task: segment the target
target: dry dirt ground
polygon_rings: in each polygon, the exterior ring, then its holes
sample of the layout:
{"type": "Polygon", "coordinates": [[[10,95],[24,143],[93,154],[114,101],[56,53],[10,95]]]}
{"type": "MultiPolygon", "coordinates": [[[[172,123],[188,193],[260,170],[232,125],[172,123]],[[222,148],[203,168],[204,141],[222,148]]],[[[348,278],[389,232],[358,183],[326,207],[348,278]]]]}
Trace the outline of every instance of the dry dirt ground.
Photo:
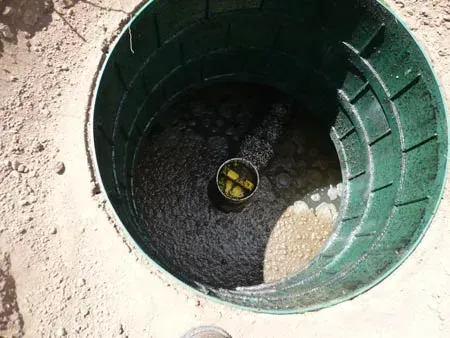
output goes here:
{"type": "MultiPolygon", "coordinates": [[[[318,312],[292,316],[270,316],[241,311],[201,298],[158,271],[129,243],[113,225],[104,211],[104,200],[102,194],[92,196],[93,188],[86,154],[84,130],[92,82],[106,48],[120,25],[139,4],[138,0],[0,0],[0,337],[178,337],[189,328],[203,324],[215,324],[223,327],[235,337],[450,337],[450,191],[448,187],[439,210],[423,242],[410,258],[390,277],[372,290],[353,300],[318,312]]],[[[450,92],[450,0],[385,0],[403,18],[427,51],[448,96],[450,92]]]]}

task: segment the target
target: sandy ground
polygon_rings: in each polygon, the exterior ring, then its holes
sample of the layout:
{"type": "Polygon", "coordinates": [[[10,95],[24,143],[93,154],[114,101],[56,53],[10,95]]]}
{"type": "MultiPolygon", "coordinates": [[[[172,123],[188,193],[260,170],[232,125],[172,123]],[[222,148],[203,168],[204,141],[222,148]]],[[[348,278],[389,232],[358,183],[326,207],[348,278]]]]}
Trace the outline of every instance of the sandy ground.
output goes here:
{"type": "MultiPolygon", "coordinates": [[[[418,249],[393,275],[372,290],[353,300],[319,312],[288,316],[261,315],[235,309],[201,298],[157,270],[120,233],[104,211],[105,202],[102,195],[92,196],[93,188],[85,147],[85,122],[93,80],[107,45],[120,25],[139,4],[140,0],[0,0],[0,298],[0,337],[178,337],[187,330],[200,324],[214,324],[223,327],[235,337],[424,337],[449,337],[450,330],[450,192],[448,188],[430,229],[418,249]]],[[[446,0],[388,0],[388,4],[397,11],[424,46],[431,58],[448,98],[450,91],[450,2],[446,0]]]]}

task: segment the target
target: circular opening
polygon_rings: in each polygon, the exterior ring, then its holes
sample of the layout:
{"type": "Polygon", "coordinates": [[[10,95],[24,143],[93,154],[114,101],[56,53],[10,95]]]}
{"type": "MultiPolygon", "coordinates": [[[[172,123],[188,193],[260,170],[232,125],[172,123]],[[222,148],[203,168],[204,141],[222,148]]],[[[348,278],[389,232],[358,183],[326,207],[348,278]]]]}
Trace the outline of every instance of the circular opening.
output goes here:
{"type": "Polygon", "coordinates": [[[217,187],[222,196],[228,201],[239,203],[249,200],[255,193],[259,184],[259,176],[257,168],[249,161],[243,158],[233,158],[222,164],[218,170],[216,176],[216,181],[217,187]]]}
{"type": "Polygon", "coordinates": [[[105,62],[97,87],[92,120],[92,132],[96,167],[104,189],[119,221],[147,256],[171,274],[202,293],[232,304],[255,310],[278,313],[297,312],[321,308],[358,295],[386,277],[411,253],[425,232],[440,200],[445,177],[448,149],[448,129],[443,101],[432,71],[422,52],[405,28],[382,6],[371,1],[349,1],[332,2],[272,0],[258,1],[155,0],[147,4],[134,18],[119,39],[105,62]],[[221,164],[231,158],[242,158],[254,164],[259,173],[259,184],[250,204],[237,212],[224,212],[211,203],[209,189],[221,164]]]}

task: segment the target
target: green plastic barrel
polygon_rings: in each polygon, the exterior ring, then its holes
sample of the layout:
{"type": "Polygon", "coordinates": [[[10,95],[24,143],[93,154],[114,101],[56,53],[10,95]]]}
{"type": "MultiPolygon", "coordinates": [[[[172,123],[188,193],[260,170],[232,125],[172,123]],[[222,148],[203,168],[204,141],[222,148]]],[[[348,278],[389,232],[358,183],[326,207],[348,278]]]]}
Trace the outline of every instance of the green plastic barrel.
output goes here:
{"type": "Polygon", "coordinates": [[[430,223],[442,195],[447,165],[448,143],[447,115],[440,89],[426,56],[405,27],[391,12],[378,2],[350,0],[154,0],[149,2],[134,16],[112,47],[98,78],[91,124],[95,166],[99,179],[119,222],[146,256],[185,284],[217,300],[248,309],[272,313],[291,313],[315,310],[353,298],[380,282],[401,264],[419,243],[430,223]],[[214,83],[238,82],[268,85],[302,101],[329,130],[340,161],[345,191],[338,219],[331,237],[308,267],[279,282],[233,289],[217,288],[190,279],[168,259],[162,260],[149,240],[153,234],[147,232],[133,196],[133,171],[139,146],[151,128],[153,121],[181,96],[214,83]]]}

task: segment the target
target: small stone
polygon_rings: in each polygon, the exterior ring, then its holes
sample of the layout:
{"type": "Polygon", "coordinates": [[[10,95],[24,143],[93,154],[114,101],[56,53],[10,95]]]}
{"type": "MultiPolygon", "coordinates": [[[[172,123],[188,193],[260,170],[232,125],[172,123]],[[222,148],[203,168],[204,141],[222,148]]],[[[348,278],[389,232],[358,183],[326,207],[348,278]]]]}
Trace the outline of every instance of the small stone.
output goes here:
{"type": "Polygon", "coordinates": [[[119,325],[119,330],[118,331],[119,335],[122,335],[124,333],[124,329],[122,324],[119,325]]]}
{"type": "Polygon", "coordinates": [[[68,8],[74,6],[75,0],[63,0],[64,6],[64,8],[68,8]]]}
{"type": "Polygon", "coordinates": [[[69,66],[65,64],[61,66],[60,67],[60,71],[69,71],[69,66]]]}
{"type": "Polygon", "coordinates": [[[67,332],[65,328],[59,328],[56,332],[56,336],[59,337],[63,337],[67,335],[67,332]]]}
{"type": "Polygon", "coordinates": [[[6,25],[0,22],[0,37],[2,37],[2,35],[5,39],[10,40],[14,39],[14,35],[9,26],[6,25]]]}
{"type": "Polygon", "coordinates": [[[12,168],[12,164],[10,160],[6,159],[3,161],[3,163],[4,167],[8,168],[12,168]]]}
{"type": "Polygon", "coordinates": [[[194,307],[199,307],[201,304],[199,299],[195,298],[189,300],[189,304],[194,307]]]}
{"type": "Polygon", "coordinates": [[[52,233],[52,235],[57,233],[57,229],[58,228],[55,227],[51,228],[50,233],[51,235],[52,233]]]}
{"type": "Polygon", "coordinates": [[[32,146],[32,151],[35,152],[40,152],[44,150],[44,146],[41,143],[37,141],[33,141],[32,146]]]}
{"type": "Polygon", "coordinates": [[[102,43],[101,50],[102,52],[106,54],[107,52],[108,54],[109,48],[109,43],[107,39],[104,39],[102,43]]]}
{"type": "Polygon", "coordinates": [[[11,82],[17,82],[19,78],[16,76],[10,76],[10,78],[9,78],[11,82]]]}
{"type": "Polygon", "coordinates": [[[21,173],[25,173],[26,171],[26,167],[22,164],[20,164],[19,166],[18,164],[17,171],[21,173]]]}
{"type": "Polygon", "coordinates": [[[77,285],[79,287],[81,287],[85,285],[86,283],[85,279],[81,279],[83,278],[79,279],[78,278],[77,285]]]}
{"type": "Polygon", "coordinates": [[[30,205],[30,202],[27,200],[20,200],[19,203],[19,205],[23,207],[26,206],[30,205]]]}
{"type": "Polygon", "coordinates": [[[13,12],[13,8],[10,6],[5,6],[5,7],[2,13],[3,16],[6,17],[10,16],[13,12]]]}
{"type": "Polygon", "coordinates": [[[12,168],[17,171],[19,167],[21,164],[19,161],[15,160],[12,162],[12,168]]]}
{"type": "Polygon", "coordinates": [[[22,235],[23,235],[28,231],[24,228],[20,228],[22,229],[18,229],[17,234],[22,235]]]}
{"type": "Polygon", "coordinates": [[[60,175],[64,174],[65,170],[65,166],[63,162],[57,162],[55,168],[55,172],[59,175],[60,175]]]}
{"type": "Polygon", "coordinates": [[[16,178],[18,178],[16,179],[20,178],[20,173],[14,170],[12,171],[11,171],[10,175],[11,175],[16,178]]]}
{"type": "Polygon", "coordinates": [[[98,183],[92,183],[91,194],[93,196],[100,194],[100,188],[98,183]]]}

